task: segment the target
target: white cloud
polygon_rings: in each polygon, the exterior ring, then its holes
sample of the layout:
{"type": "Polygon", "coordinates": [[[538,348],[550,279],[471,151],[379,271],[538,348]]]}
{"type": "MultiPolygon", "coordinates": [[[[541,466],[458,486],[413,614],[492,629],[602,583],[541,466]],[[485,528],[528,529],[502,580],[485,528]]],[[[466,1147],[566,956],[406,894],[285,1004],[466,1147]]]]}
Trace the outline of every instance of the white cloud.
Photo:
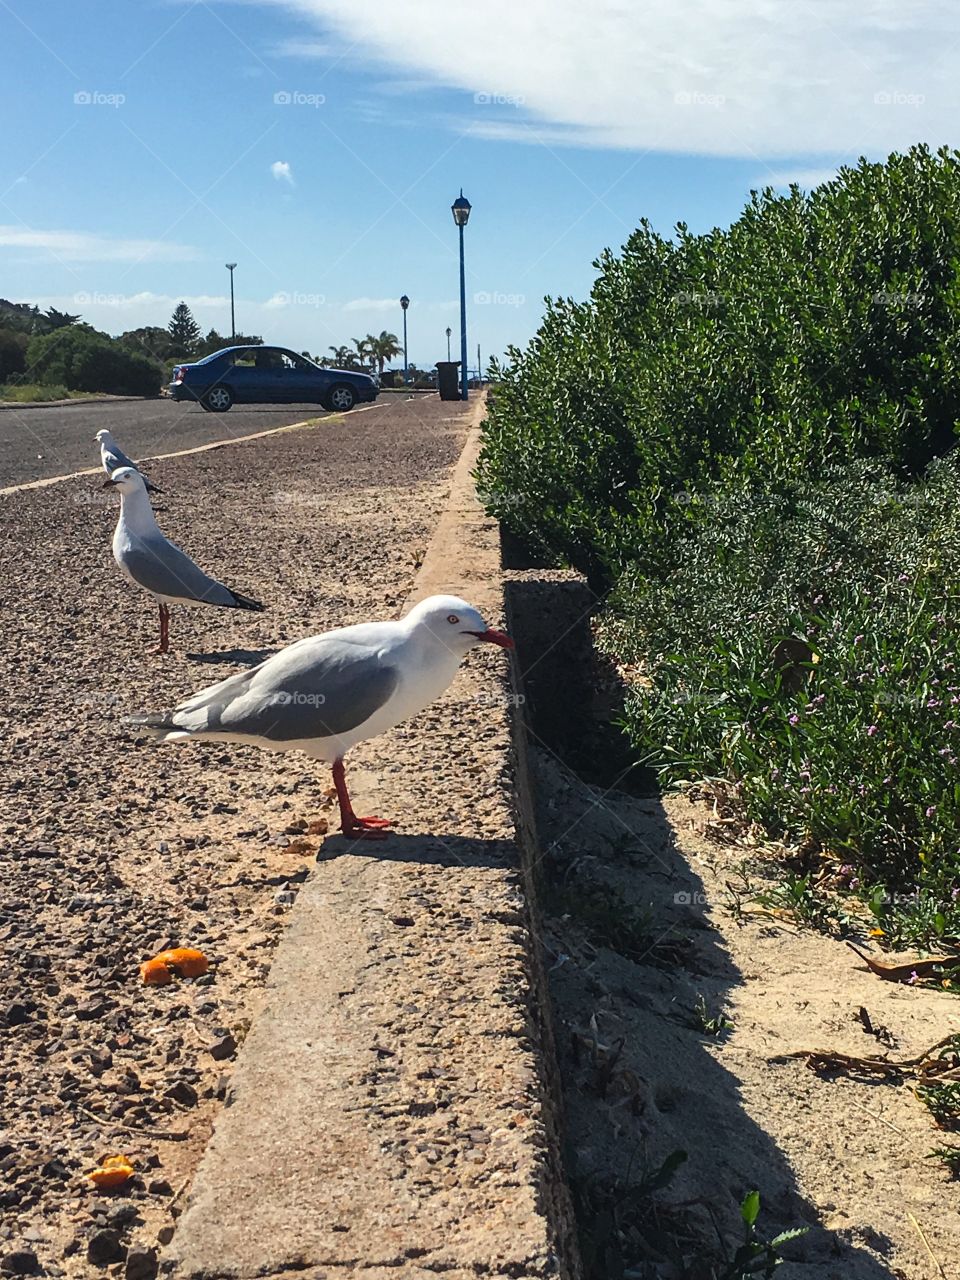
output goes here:
{"type": "Polygon", "coordinates": [[[384,65],[477,95],[470,114],[487,136],[537,141],[515,127],[524,118],[551,126],[550,142],[719,155],[769,157],[818,153],[876,153],[925,140],[937,145],[955,136],[957,83],[960,78],[960,7],[951,0],[810,0],[804,5],[788,0],[675,0],[669,7],[652,0],[596,0],[589,6],[578,0],[488,0],[479,19],[477,9],[445,0],[413,0],[386,6],[379,0],[281,0],[287,7],[320,23],[322,36],[353,44],[384,65]]]}
{"type": "Polygon", "coordinates": [[[294,180],[291,167],[287,161],[278,161],[271,163],[270,170],[275,180],[285,182],[292,186],[294,185],[294,180]]]}
{"type": "Polygon", "coordinates": [[[39,230],[21,226],[0,225],[0,247],[43,250],[61,262],[180,262],[196,260],[200,256],[197,250],[187,246],[161,240],[123,239],[83,232],[56,230],[39,230]]]}

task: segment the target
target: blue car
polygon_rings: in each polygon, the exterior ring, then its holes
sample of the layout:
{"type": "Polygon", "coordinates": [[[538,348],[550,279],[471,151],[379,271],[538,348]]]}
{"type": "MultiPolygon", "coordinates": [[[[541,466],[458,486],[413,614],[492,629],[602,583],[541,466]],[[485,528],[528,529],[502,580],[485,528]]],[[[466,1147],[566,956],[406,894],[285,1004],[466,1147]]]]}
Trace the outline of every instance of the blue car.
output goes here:
{"type": "Polygon", "coordinates": [[[220,350],[198,361],[175,366],[169,390],[175,400],[195,400],[208,412],[226,412],[234,403],[318,403],[329,410],[341,412],[351,410],[357,403],[375,401],[379,392],[378,382],[372,375],[354,371],[322,368],[309,359],[284,348],[268,346],[234,347],[220,350]]]}

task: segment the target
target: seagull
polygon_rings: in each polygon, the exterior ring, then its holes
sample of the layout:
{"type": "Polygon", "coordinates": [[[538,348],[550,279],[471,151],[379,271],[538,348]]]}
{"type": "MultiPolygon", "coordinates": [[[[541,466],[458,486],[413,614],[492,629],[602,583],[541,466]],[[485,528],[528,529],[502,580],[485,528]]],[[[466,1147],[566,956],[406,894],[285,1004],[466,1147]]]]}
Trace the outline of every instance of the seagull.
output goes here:
{"type": "Polygon", "coordinates": [[[507,634],[490,628],[476,609],[457,596],[439,595],[425,599],[400,620],[350,625],[294,642],[255,667],[201,690],[169,712],[131,717],[125,723],[146,729],[166,742],[190,740],[251,744],[274,751],[296,750],[332,766],[343,834],[352,838],[383,838],[390,821],[376,817],[358,817],[353,810],[345,779],[344,756],[355,744],[383,733],[420,712],[441,695],[452,682],[465,654],[480,641],[512,650],[513,642],[507,634]]]}
{"type": "MultiPolygon", "coordinates": [[[[108,476],[112,475],[114,471],[122,467],[127,467],[139,471],[137,464],[124,453],[114,440],[110,431],[104,428],[97,432],[95,439],[100,445],[101,462],[108,476]]],[[[149,492],[162,492],[159,486],[153,483],[148,477],[144,476],[144,483],[149,492]]]]}
{"type": "Polygon", "coordinates": [[[131,583],[149,592],[159,603],[160,641],[155,653],[167,653],[169,649],[169,605],[175,603],[204,604],[262,612],[264,607],[261,603],[239,594],[205,573],[188,555],[164,536],[157,524],[147,494],[145,477],[133,467],[120,467],[112,473],[102,488],[116,488],[121,494],[120,514],[113,541],[113,553],[120,570],[131,583]]]}

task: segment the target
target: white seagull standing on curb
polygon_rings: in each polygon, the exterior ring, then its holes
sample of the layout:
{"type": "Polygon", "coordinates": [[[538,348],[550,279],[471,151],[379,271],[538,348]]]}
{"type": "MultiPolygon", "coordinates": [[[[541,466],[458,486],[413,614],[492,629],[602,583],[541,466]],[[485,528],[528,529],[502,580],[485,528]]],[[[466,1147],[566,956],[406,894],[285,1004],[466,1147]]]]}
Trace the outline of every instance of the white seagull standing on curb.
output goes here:
{"type": "MultiPolygon", "coordinates": [[[[139,472],[139,468],[135,462],[126,455],[113,438],[109,430],[101,429],[97,433],[95,438],[100,447],[100,454],[103,467],[108,476],[112,476],[117,469],[124,467],[129,467],[139,472]]],[[[160,488],[141,472],[147,490],[151,492],[163,492],[160,488]]]]}
{"type": "Polygon", "coordinates": [[[164,741],[192,740],[245,743],[276,751],[297,750],[332,766],[343,833],[352,838],[383,838],[389,820],[355,815],[346,785],[343,757],[357,743],[376,736],[419,713],[443,693],[452,682],[464,656],[477,642],[489,642],[509,650],[515,646],[505,633],[489,628],[477,610],[459,597],[440,595],[422,601],[401,620],[356,624],[297,641],[255,667],[202,690],[170,712],[132,717],[125,722],[161,736],[164,741]]]}
{"type": "Polygon", "coordinates": [[[149,592],[159,603],[160,641],[155,653],[169,652],[169,604],[185,603],[263,611],[263,605],[232,590],[207,574],[184,552],[164,536],[156,522],[146,491],[145,479],[134,467],[120,467],[103,486],[117,488],[121,496],[120,514],[113,541],[114,558],[125,577],[133,584],[149,592]]]}

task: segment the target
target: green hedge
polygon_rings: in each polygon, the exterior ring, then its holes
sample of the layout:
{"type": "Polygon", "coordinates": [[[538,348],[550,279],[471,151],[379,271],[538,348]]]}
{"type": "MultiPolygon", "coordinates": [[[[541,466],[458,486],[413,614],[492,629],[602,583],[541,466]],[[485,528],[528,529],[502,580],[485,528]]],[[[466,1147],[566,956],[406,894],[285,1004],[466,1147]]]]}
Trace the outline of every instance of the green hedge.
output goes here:
{"type": "Polygon", "coordinates": [[[772,480],[789,479],[833,460],[876,456],[911,474],[951,445],[960,411],[960,156],[919,147],[884,164],[861,163],[810,194],[756,194],[733,227],[695,236],[679,225],[675,241],[664,240],[644,222],[619,254],[603,253],[589,302],[548,298],[543,324],[526,350],[511,349],[506,367],[496,370],[497,396],[487,421],[478,478],[493,510],[513,532],[584,570],[595,583],[609,585],[628,564],[656,564],[676,528],[692,517],[688,494],[719,478],[754,472],[772,480]]]}
{"type": "Polygon", "coordinates": [[[669,781],[711,778],[739,814],[821,859],[819,874],[862,896],[890,937],[915,941],[960,934],[960,681],[957,646],[960,592],[960,466],[952,452],[960,410],[960,155],[917,148],[884,164],[862,163],[810,194],[757,195],[730,230],[664,241],[644,224],[618,256],[604,254],[589,302],[551,301],[539,333],[498,372],[476,478],[490,510],[533,548],[579,567],[609,596],[599,621],[602,646],[631,673],[624,723],[637,755],[669,781]]]}
{"type": "Polygon", "coordinates": [[[73,390],[125,395],[156,396],[160,390],[162,370],[159,364],[84,325],[75,325],[59,329],[49,334],[32,338],[27,349],[27,367],[32,381],[62,384],[73,390]]]}

